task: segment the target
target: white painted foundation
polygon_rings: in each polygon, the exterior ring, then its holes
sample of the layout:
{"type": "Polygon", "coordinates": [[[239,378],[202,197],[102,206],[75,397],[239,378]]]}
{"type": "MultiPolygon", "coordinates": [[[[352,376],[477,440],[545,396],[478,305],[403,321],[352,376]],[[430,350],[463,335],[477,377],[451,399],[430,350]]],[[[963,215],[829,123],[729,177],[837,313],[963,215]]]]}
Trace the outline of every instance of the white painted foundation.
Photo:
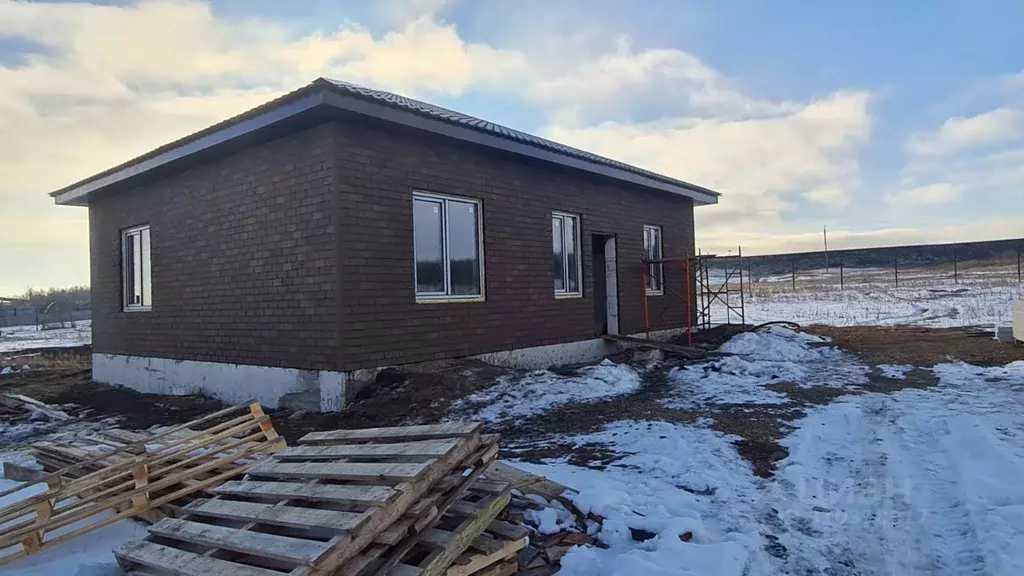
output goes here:
{"type": "Polygon", "coordinates": [[[228,403],[238,403],[255,399],[268,408],[278,408],[285,395],[300,395],[309,399],[314,406],[318,395],[320,412],[335,412],[344,408],[347,374],[342,372],[194,361],[109,354],[93,354],[93,379],[98,382],[128,387],[143,393],[175,395],[205,394],[228,403]]]}
{"type": "MultiPolygon", "coordinates": [[[[635,347],[634,344],[609,341],[601,338],[587,340],[518,349],[482,354],[473,357],[485,362],[501,366],[529,369],[544,369],[554,366],[594,362],[624,349],[635,347]]],[[[653,340],[666,340],[685,333],[685,328],[652,331],[649,337],[653,340]]],[[[630,336],[646,338],[646,333],[639,333],[630,336]]]]}
{"type": "MultiPolygon", "coordinates": [[[[93,357],[93,379],[98,382],[127,387],[143,393],[174,395],[204,394],[228,403],[238,403],[256,399],[268,408],[291,407],[337,413],[344,408],[348,384],[357,385],[359,379],[372,380],[379,368],[347,372],[304,370],[300,369],[95,353],[93,357]]],[[[482,354],[473,357],[489,363],[516,368],[539,369],[562,365],[593,362],[635,345],[596,338],[587,340],[482,354]]],[[[651,339],[663,341],[683,333],[685,328],[651,332],[651,339]]],[[[633,336],[646,337],[642,332],[633,336]]]]}

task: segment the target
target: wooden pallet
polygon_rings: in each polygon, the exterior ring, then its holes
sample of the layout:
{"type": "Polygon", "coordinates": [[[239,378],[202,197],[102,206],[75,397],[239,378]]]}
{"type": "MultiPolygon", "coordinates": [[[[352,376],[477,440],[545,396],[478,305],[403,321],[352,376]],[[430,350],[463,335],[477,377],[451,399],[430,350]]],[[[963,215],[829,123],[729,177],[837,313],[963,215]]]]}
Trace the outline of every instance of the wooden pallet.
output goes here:
{"type": "MultiPolygon", "coordinates": [[[[183,517],[163,520],[151,527],[147,538],[118,546],[113,552],[124,570],[142,574],[177,574],[249,576],[291,575],[296,576],[328,575],[350,569],[345,567],[405,515],[461,464],[478,453],[481,445],[481,424],[444,424],[440,425],[308,433],[298,445],[284,450],[249,470],[246,479],[227,482],[212,489],[213,497],[196,500],[183,508],[183,517]]],[[[400,543],[416,528],[414,521],[395,535],[400,543]]]]}
{"type": "Polygon", "coordinates": [[[486,531],[471,541],[469,548],[454,561],[445,572],[446,576],[464,576],[490,574],[510,574],[516,572],[519,566],[515,555],[528,544],[530,531],[527,527],[494,519],[488,526],[486,531]]]}
{"type": "Polygon", "coordinates": [[[337,573],[342,576],[363,576],[371,574],[389,574],[405,576],[435,576],[444,574],[447,567],[453,562],[508,504],[512,487],[506,483],[485,483],[479,477],[498,454],[497,435],[484,437],[481,447],[450,474],[439,482],[398,521],[376,539],[373,544],[337,573]]]}
{"type": "MultiPolygon", "coordinates": [[[[39,551],[131,516],[143,515],[155,508],[238,475],[259,463],[258,456],[284,449],[285,445],[257,402],[231,407],[147,438],[145,442],[126,444],[107,453],[101,453],[51,473],[41,479],[48,486],[44,492],[24,497],[0,509],[0,524],[5,526],[0,538],[0,565],[39,551]],[[168,440],[185,429],[195,433],[183,440],[168,440]],[[162,443],[153,450],[146,451],[147,443],[162,443]]],[[[1,498],[26,493],[32,482],[26,482],[0,493],[1,498]]]]}

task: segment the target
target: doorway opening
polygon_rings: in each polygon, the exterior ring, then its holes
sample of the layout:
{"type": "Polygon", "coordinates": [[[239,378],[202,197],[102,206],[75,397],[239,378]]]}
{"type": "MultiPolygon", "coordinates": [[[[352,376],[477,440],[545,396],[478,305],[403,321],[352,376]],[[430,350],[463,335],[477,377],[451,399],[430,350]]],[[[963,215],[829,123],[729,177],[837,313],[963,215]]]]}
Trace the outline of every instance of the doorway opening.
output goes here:
{"type": "Polygon", "coordinates": [[[592,243],[593,296],[595,329],[598,335],[613,334],[619,334],[619,317],[617,275],[616,243],[614,235],[598,234],[592,234],[592,243]]]}

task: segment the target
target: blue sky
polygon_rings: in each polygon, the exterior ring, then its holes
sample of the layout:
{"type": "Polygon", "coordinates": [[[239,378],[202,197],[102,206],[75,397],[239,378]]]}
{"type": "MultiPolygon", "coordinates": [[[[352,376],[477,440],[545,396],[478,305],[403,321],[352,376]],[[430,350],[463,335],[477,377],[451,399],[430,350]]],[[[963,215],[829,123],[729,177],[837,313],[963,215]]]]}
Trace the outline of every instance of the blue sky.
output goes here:
{"type": "Polygon", "coordinates": [[[828,225],[833,247],[1024,237],[1024,33],[1024,3],[1014,1],[854,2],[663,0],[637,1],[440,0],[332,1],[225,0],[201,1],[28,3],[0,0],[0,128],[13,137],[0,142],[0,227],[0,295],[32,287],[88,282],[87,211],[53,206],[45,193],[250,107],[323,75],[404,93],[721,190],[722,204],[697,211],[698,245],[711,251],[742,244],[748,254],[817,248],[822,225],[828,225]]]}

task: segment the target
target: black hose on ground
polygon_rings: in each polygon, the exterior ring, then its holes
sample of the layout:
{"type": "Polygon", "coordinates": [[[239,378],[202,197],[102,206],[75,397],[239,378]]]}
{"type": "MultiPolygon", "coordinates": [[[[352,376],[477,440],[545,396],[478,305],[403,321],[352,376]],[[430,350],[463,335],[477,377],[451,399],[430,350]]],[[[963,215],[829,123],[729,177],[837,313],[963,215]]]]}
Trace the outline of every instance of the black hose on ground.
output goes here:
{"type": "Polygon", "coordinates": [[[787,327],[796,331],[802,331],[802,327],[797,323],[790,321],[771,321],[756,326],[750,329],[750,331],[758,331],[765,328],[779,325],[787,327]]]}

